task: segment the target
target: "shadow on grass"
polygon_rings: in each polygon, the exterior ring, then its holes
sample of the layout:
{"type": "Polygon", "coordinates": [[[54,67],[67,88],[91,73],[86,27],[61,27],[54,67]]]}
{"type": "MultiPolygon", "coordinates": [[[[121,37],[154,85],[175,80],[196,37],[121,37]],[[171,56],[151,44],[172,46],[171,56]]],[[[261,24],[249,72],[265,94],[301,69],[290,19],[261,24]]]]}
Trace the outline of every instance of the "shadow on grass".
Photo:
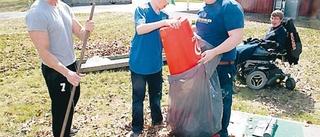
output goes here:
{"type": "Polygon", "coordinates": [[[242,86],[236,85],[235,88],[235,95],[239,97],[244,100],[254,101],[259,102],[265,106],[268,106],[268,111],[269,115],[276,116],[274,117],[288,116],[293,117],[297,115],[299,115],[306,112],[306,113],[310,113],[314,111],[315,102],[311,97],[310,95],[304,93],[304,91],[300,90],[289,90],[285,88],[285,87],[281,85],[273,86],[268,86],[262,89],[258,90],[253,90],[242,86]],[[275,114],[269,108],[276,109],[282,111],[280,114],[277,110],[275,114]]]}
{"type": "Polygon", "coordinates": [[[197,14],[199,10],[188,10],[184,11],[177,11],[179,12],[191,14],[197,14]]]}
{"type": "Polygon", "coordinates": [[[270,15],[266,14],[249,13],[245,13],[245,20],[250,21],[252,21],[262,23],[270,23],[270,15]]]}

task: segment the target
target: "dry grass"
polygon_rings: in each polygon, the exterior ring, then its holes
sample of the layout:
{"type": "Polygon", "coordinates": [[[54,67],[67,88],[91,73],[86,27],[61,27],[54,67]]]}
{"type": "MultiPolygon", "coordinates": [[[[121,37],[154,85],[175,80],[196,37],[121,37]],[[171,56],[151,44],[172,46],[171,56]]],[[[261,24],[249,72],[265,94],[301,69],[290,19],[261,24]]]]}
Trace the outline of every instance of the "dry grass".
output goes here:
{"type": "MultiPolygon", "coordinates": [[[[0,106],[1,110],[0,125],[0,136],[51,136],[51,122],[50,101],[44,81],[41,74],[39,57],[27,35],[25,23],[23,19],[5,19],[1,20],[0,29],[0,90],[0,106]]],[[[319,52],[320,44],[318,37],[320,33],[320,29],[315,27],[319,22],[312,20],[307,23],[298,20],[296,23],[303,43],[304,48],[299,65],[291,67],[285,67],[285,70],[292,73],[297,82],[297,88],[293,91],[289,91],[282,87],[275,88],[271,87],[260,90],[249,90],[245,85],[237,84],[236,89],[237,93],[234,96],[234,101],[233,110],[266,115],[270,115],[281,118],[302,121],[310,121],[315,124],[320,124],[320,93],[319,64],[320,56],[319,52]]],[[[131,94],[130,75],[128,70],[124,70],[96,72],[87,74],[82,81],[82,91],[80,100],[77,106],[73,126],[80,129],[78,136],[125,136],[130,130],[129,123],[131,119],[131,94]]],[[[127,13],[99,13],[94,16],[94,19],[97,23],[96,29],[90,38],[89,44],[99,41],[106,42],[112,42],[116,41],[121,44],[129,46],[133,33],[133,28],[132,15],[127,13]]],[[[254,20],[247,17],[245,24],[245,37],[262,37],[267,30],[268,26],[267,20],[263,19],[254,20]]],[[[146,136],[167,136],[168,131],[164,128],[159,128],[155,129],[150,127],[149,109],[145,106],[146,122],[146,136]]],[[[163,103],[164,116],[166,112],[168,96],[168,84],[166,75],[168,75],[167,66],[164,66],[164,78],[163,103]]],[[[87,19],[88,14],[76,14],[82,23],[87,19]]]]}
{"type": "Polygon", "coordinates": [[[1,0],[0,11],[0,13],[5,12],[23,12],[28,10],[29,8],[29,1],[30,1],[30,4],[32,0],[6,0],[1,0]]]}

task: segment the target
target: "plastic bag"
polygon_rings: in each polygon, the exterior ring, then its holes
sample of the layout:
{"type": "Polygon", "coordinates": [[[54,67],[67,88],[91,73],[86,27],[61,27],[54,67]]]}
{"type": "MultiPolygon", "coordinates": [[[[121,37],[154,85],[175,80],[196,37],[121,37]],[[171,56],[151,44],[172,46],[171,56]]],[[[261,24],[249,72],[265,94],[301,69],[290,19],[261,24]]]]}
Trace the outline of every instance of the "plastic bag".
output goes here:
{"type": "MultiPolygon", "coordinates": [[[[192,137],[196,136],[207,137],[214,135],[221,130],[222,106],[222,98],[221,91],[217,73],[216,68],[220,60],[221,56],[217,56],[205,65],[201,63],[194,67],[180,74],[174,75],[168,75],[170,84],[168,113],[167,120],[168,124],[171,129],[173,134],[180,137],[184,137],[188,136],[192,137]]],[[[207,46],[200,46],[204,49],[212,48],[205,42],[197,40],[197,44],[204,44],[207,46]]]]}

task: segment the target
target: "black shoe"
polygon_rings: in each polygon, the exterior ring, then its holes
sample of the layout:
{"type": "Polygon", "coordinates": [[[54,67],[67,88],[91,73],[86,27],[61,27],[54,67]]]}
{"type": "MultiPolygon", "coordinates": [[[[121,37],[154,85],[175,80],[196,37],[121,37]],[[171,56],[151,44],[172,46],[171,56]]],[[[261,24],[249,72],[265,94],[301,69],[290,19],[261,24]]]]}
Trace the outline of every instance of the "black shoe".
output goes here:
{"type": "Polygon", "coordinates": [[[75,136],[78,131],[78,129],[71,129],[70,132],[70,136],[75,136]]]}

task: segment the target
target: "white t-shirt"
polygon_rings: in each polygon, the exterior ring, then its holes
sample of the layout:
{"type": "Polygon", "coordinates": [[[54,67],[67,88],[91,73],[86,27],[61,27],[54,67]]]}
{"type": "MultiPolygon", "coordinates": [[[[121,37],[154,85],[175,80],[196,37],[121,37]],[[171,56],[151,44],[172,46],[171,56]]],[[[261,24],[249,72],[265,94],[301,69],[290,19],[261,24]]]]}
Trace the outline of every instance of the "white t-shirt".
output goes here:
{"type": "MultiPolygon", "coordinates": [[[[45,0],[37,0],[31,7],[29,12],[27,13],[26,18],[27,27],[28,31],[43,31],[48,32],[49,37],[50,51],[63,65],[68,66],[76,60],[74,51],[72,33],[72,19],[75,17],[68,5],[60,1],[59,0],[57,6],[53,6],[48,4],[45,0]]],[[[43,61],[41,62],[46,64],[43,61]]]]}

